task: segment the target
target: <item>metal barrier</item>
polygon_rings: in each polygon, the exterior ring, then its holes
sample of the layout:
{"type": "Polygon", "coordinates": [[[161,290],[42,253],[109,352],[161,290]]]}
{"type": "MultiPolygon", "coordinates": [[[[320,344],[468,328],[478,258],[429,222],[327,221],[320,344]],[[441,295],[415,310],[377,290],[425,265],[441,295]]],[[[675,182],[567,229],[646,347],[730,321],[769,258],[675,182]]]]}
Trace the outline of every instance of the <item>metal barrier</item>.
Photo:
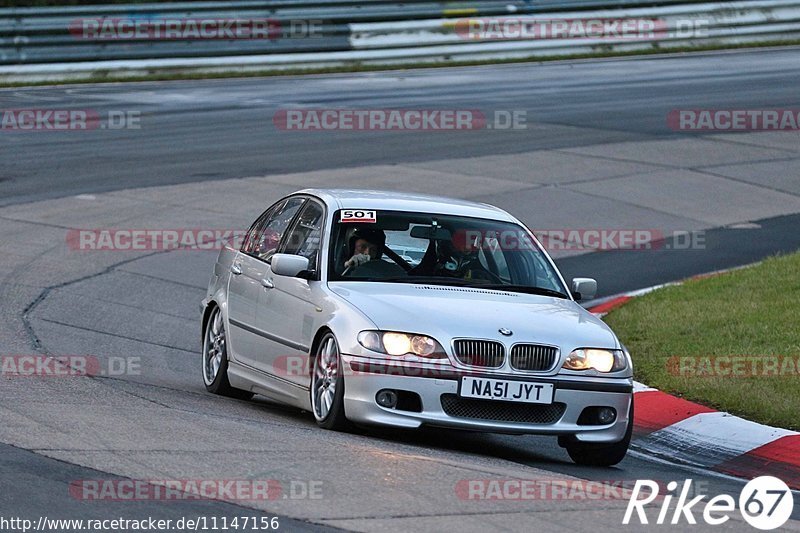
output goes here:
{"type": "Polygon", "coordinates": [[[99,71],[135,76],[157,70],[236,71],[364,64],[386,64],[479,59],[506,59],[547,55],[561,55],[715,44],[797,40],[800,36],[800,0],[766,0],[717,3],[681,3],[677,0],[543,0],[534,4],[528,0],[489,0],[456,3],[425,0],[384,0],[246,1],[196,2],[0,9],[0,79],[8,81],[93,76],[99,71]],[[569,32],[534,32],[517,36],[481,31],[482,26],[529,28],[543,21],[620,20],[655,21],[651,33],[639,38],[603,31],[577,36],[569,32]],[[251,38],[234,38],[223,29],[226,23],[240,24],[252,33],[251,38]],[[191,31],[192,23],[212,30],[213,39],[191,31]],[[145,29],[132,37],[132,27],[145,29]]]}
{"type": "Polygon", "coordinates": [[[325,52],[350,49],[350,24],[377,23],[398,24],[390,21],[433,20],[448,17],[518,15],[557,9],[600,6],[624,6],[641,4],[643,0],[546,0],[535,5],[528,1],[514,0],[489,0],[458,3],[411,0],[400,3],[396,0],[319,0],[308,2],[297,0],[256,1],[176,3],[0,9],[0,64],[182,57],[225,56],[299,52],[325,52]],[[114,40],[93,38],[71,32],[75,25],[86,19],[143,21],[190,20],[268,20],[283,24],[281,35],[273,39],[241,40],[114,40]],[[313,21],[317,30],[313,35],[292,36],[287,29],[291,21],[313,21]]]}

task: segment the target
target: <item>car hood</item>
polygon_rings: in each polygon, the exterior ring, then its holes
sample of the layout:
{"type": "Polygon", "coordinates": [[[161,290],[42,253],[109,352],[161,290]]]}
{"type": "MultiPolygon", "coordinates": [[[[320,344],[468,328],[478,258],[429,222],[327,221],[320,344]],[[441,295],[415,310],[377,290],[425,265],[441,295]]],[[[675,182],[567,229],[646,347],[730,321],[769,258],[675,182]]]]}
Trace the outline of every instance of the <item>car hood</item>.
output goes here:
{"type": "Polygon", "coordinates": [[[532,342],[559,346],[566,353],[578,347],[619,348],[619,344],[611,329],[604,323],[572,300],[536,295],[452,286],[370,282],[332,282],[328,285],[332,291],[360,310],[382,330],[400,331],[431,335],[445,345],[452,339],[462,337],[500,340],[508,344],[519,342],[532,342]],[[512,336],[504,337],[498,332],[501,327],[513,331],[512,336]]]}

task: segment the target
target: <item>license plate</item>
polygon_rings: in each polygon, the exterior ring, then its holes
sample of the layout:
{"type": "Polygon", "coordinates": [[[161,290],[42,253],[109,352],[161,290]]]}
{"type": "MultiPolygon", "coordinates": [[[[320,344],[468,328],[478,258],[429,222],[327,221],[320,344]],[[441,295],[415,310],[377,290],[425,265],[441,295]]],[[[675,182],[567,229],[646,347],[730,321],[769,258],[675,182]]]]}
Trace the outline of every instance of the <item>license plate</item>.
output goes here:
{"type": "Polygon", "coordinates": [[[518,402],[551,404],[553,400],[554,388],[552,384],[544,383],[525,382],[471,377],[462,377],[460,393],[461,397],[518,402]]]}

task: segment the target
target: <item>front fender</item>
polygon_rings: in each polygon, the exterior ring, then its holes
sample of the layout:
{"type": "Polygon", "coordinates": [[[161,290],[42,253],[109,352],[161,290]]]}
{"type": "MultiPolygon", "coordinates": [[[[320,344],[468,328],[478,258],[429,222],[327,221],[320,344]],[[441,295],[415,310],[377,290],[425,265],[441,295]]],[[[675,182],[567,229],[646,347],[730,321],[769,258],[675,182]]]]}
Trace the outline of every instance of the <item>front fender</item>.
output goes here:
{"type": "Polygon", "coordinates": [[[326,307],[328,307],[325,319],[322,323],[315,336],[314,343],[319,339],[320,332],[327,328],[334,334],[338,342],[341,353],[358,353],[362,349],[358,343],[357,336],[360,331],[378,329],[376,324],[364,313],[350,303],[326,288],[327,298],[326,307]]]}

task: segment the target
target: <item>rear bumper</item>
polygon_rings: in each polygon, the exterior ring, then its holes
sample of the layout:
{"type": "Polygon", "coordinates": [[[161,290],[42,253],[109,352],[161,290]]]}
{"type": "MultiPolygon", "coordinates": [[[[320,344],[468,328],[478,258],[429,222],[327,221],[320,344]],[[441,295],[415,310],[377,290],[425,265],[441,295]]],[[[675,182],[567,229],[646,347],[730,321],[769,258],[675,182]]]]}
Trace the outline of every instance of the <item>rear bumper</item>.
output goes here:
{"type": "MultiPolygon", "coordinates": [[[[423,371],[409,372],[407,368],[402,372],[377,362],[365,362],[362,358],[342,355],[343,362],[347,367],[344,402],[347,417],[356,422],[406,428],[417,428],[424,425],[456,428],[478,431],[521,434],[574,435],[579,441],[604,443],[619,442],[624,436],[627,428],[629,409],[633,396],[631,379],[589,380],[567,380],[550,377],[485,375],[490,378],[553,383],[555,389],[554,402],[564,404],[562,411],[540,423],[508,421],[475,417],[462,413],[456,416],[446,413],[442,400],[444,394],[451,401],[458,401],[459,380],[464,374],[455,369],[432,373],[423,371]],[[421,398],[421,412],[385,408],[377,404],[375,396],[382,388],[414,392],[421,398]],[[617,411],[617,419],[612,424],[601,426],[578,425],[578,419],[585,408],[594,406],[611,407],[617,411]]],[[[495,410],[501,403],[490,400],[477,400],[479,404],[495,410]]],[[[532,409],[544,409],[541,405],[530,404],[532,409]]],[[[469,374],[479,378],[479,374],[469,374]]]]}

